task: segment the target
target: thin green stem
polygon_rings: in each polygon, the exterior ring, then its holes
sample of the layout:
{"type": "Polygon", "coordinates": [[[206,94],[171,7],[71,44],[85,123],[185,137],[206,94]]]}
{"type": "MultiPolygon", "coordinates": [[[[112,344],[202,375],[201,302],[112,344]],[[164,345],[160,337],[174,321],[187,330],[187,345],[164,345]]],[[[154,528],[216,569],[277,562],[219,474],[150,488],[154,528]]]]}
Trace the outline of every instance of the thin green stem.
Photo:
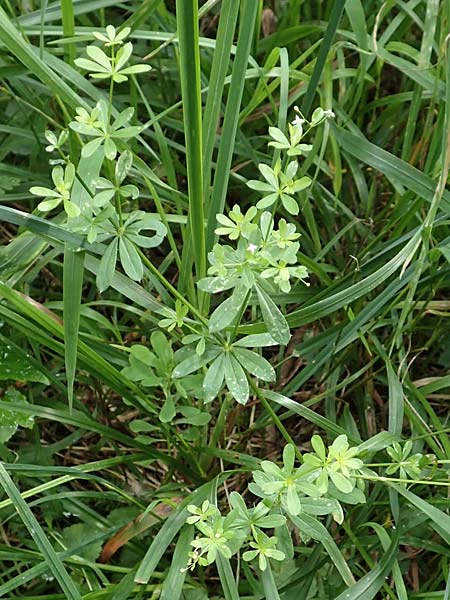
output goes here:
{"type": "Polygon", "coordinates": [[[299,461],[303,462],[302,456],[296,444],[284,426],[276,413],[273,409],[268,401],[261,392],[252,379],[248,377],[250,386],[255,394],[258,398],[264,408],[269,414],[283,438],[284,438],[286,442],[293,445],[295,449],[296,455],[299,461]]]}
{"type": "Polygon", "coordinates": [[[208,326],[208,322],[206,318],[200,313],[198,309],[191,304],[161,273],[158,269],[148,258],[143,252],[142,250],[138,249],[139,254],[144,264],[145,264],[152,274],[156,276],[159,280],[174,297],[182,302],[186,306],[187,306],[192,314],[206,327],[208,326]]]}

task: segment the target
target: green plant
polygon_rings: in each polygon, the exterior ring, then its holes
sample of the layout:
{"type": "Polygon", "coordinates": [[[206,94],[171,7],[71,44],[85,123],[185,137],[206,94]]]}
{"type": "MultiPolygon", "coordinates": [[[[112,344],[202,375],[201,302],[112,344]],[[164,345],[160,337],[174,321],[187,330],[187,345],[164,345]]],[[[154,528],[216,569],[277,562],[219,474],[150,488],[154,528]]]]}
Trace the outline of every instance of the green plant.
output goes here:
{"type": "Polygon", "coordinates": [[[0,7],[0,195],[1,234],[0,263],[0,506],[0,597],[57,597],[250,600],[362,600],[448,597],[448,468],[450,452],[447,423],[448,351],[449,172],[450,68],[447,58],[449,9],[446,3],[418,1],[382,4],[357,0],[246,2],[239,0],[162,2],[158,0],[45,3],[31,0],[0,7]]]}

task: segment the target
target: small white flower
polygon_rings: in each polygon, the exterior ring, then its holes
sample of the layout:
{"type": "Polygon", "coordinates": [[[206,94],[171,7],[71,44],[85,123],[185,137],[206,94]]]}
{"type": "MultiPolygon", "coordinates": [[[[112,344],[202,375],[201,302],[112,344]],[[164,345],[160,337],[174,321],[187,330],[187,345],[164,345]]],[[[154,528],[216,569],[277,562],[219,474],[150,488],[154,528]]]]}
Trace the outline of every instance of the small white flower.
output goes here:
{"type": "Polygon", "coordinates": [[[257,245],[250,243],[247,248],[247,250],[253,254],[254,254],[257,249],[257,245]]]}
{"type": "Polygon", "coordinates": [[[335,118],[335,113],[331,110],[329,109],[324,111],[324,116],[327,118],[331,118],[329,119],[335,118]]]}
{"type": "Polygon", "coordinates": [[[303,123],[305,123],[305,119],[302,118],[298,115],[297,114],[291,124],[297,127],[302,127],[303,123]]]}

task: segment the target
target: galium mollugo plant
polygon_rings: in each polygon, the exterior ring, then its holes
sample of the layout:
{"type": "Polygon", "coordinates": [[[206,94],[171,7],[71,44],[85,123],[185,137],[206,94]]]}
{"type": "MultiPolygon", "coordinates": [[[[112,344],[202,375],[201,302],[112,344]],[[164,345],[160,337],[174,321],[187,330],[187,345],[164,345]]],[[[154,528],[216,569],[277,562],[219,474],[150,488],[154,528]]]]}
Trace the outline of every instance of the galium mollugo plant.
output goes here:
{"type": "MultiPolygon", "coordinates": [[[[377,480],[377,474],[366,467],[361,457],[365,450],[357,446],[351,447],[346,435],[340,435],[327,448],[320,436],[314,435],[311,440],[311,452],[302,455],[302,464],[296,464],[296,448],[291,444],[286,445],[283,452],[283,462],[281,466],[269,460],[263,460],[259,469],[252,471],[253,480],[248,486],[248,490],[261,501],[250,507],[242,495],[235,491],[229,493],[229,509],[223,513],[206,499],[201,506],[189,505],[186,523],[195,526],[197,534],[191,544],[192,548],[186,568],[192,570],[198,565],[205,567],[215,562],[219,555],[229,559],[241,552],[244,561],[256,561],[260,570],[265,571],[271,561],[282,561],[288,556],[293,556],[292,531],[296,530],[304,542],[310,541],[313,532],[314,542],[325,542],[328,535],[319,517],[330,515],[340,525],[344,520],[343,504],[362,504],[366,502],[365,492],[366,480],[377,480]]],[[[410,476],[412,482],[419,474],[412,466],[417,460],[423,464],[428,462],[428,458],[416,453],[407,471],[403,470],[403,476],[410,476]]],[[[402,448],[397,441],[386,453],[408,457],[411,449],[408,440],[402,448]]],[[[398,467],[394,464],[385,471],[392,474],[398,467]]]]}
{"type": "Polygon", "coordinates": [[[30,189],[31,193],[44,198],[37,207],[41,211],[51,211],[62,205],[69,220],[66,225],[71,231],[85,235],[88,243],[106,243],[97,276],[97,285],[100,291],[104,291],[111,285],[118,259],[129,279],[140,281],[144,275],[143,250],[160,245],[166,233],[166,228],[162,223],[140,210],[127,211],[129,201],[138,199],[139,187],[130,183],[124,183],[132,168],[134,159],[127,142],[142,132],[143,127],[129,124],[134,112],[133,107],[126,108],[116,116],[112,116],[112,103],[115,84],[126,82],[129,75],[147,72],[152,67],[140,64],[127,66],[132,54],[133,47],[131,42],[124,43],[131,30],[127,27],[119,31],[109,24],[105,33],[94,32],[94,37],[108,50],[109,54],[97,45],[89,45],[86,50],[88,58],[77,58],[74,64],[88,71],[93,79],[110,79],[109,102],[102,97],[93,108],[78,107],[73,121],[68,124],[71,130],[89,141],[83,144],[81,154],[83,160],[96,155],[100,160],[108,176],[99,176],[91,189],[87,189],[82,179],[77,180],[77,169],[69,160],[63,149],[69,134],[65,129],[58,137],[50,130],[44,135],[49,143],[45,150],[49,152],[57,151],[61,158],[56,166],[52,170],[54,189],[35,186],[30,189]],[[77,183],[89,192],[82,202],[78,201],[73,192],[77,183]]]}

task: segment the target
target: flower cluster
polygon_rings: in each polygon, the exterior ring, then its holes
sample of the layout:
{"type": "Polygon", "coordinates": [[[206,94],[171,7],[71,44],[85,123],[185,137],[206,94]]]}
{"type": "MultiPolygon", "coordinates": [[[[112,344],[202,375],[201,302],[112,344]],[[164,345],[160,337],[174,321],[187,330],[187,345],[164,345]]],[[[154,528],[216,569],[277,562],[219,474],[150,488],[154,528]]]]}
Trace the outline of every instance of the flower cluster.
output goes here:
{"type": "Polygon", "coordinates": [[[193,541],[187,569],[192,569],[197,565],[206,566],[214,562],[219,555],[229,558],[247,546],[242,556],[246,562],[257,558],[259,568],[264,571],[270,559],[282,561],[289,552],[287,547],[291,541],[288,525],[289,521],[304,534],[303,525],[313,520],[318,521],[319,516],[331,514],[340,524],[344,517],[340,502],[354,503],[366,501],[362,489],[356,489],[355,475],[363,471],[363,462],[357,458],[358,448],[350,448],[347,439],[344,435],[338,437],[327,450],[320,436],[314,436],[313,453],[304,456],[304,464],[295,466],[296,448],[289,443],[284,449],[282,467],[268,460],[261,461],[261,470],[253,471],[253,482],[249,484],[249,490],[262,500],[255,506],[249,509],[240,493],[232,492],[229,496],[231,511],[224,517],[217,507],[204,500],[201,507],[193,505],[188,506],[189,516],[186,522],[195,526],[199,533],[193,541]],[[329,468],[330,481],[321,474],[329,468]],[[263,529],[273,529],[276,535],[270,536],[263,529]],[[280,546],[279,539],[283,539],[283,550],[280,546]]]}
{"type": "MultiPolygon", "coordinates": [[[[266,281],[271,281],[279,291],[287,293],[291,290],[291,278],[301,280],[304,284],[307,276],[306,267],[297,265],[297,255],[300,245],[297,240],[301,236],[296,231],[295,225],[288,223],[284,219],[280,219],[276,229],[273,221],[272,214],[266,211],[258,216],[255,207],[251,207],[245,214],[241,213],[239,206],[235,205],[227,217],[220,215],[216,218],[222,226],[216,229],[217,235],[226,235],[232,240],[238,240],[237,249],[227,245],[216,244],[209,255],[210,267],[207,274],[221,280],[227,280],[230,287],[234,287],[238,281],[250,287],[261,278],[266,281]]],[[[211,282],[211,278],[206,278],[198,284],[201,289],[206,289],[211,282]]]]}

